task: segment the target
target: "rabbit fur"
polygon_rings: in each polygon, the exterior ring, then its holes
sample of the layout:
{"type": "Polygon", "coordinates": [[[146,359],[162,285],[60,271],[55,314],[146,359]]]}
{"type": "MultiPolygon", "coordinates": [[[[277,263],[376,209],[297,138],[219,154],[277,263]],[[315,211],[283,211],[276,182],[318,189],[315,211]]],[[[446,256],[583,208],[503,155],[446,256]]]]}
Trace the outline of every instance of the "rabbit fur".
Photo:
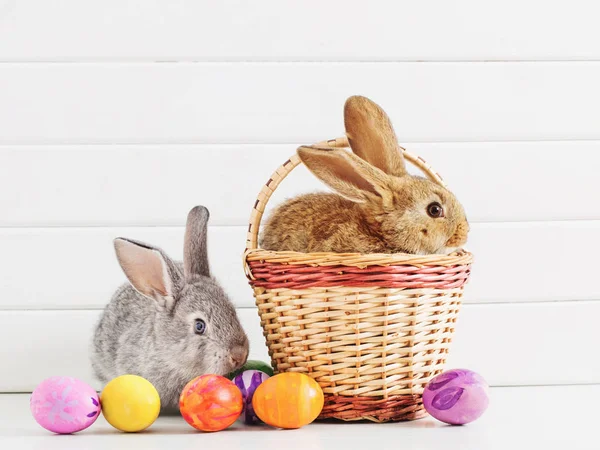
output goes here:
{"type": "Polygon", "coordinates": [[[403,155],[389,118],[379,106],[365,97],[353,96],[345,102],[344,119],[347,136],[352,152],[339,148],[303,146],[296,152],[309,170],[335,192],[306,194],[291,199],[276,207],[266,222],[260,238],[260,245],[263,249],[277,251],[357,253],[393,253],[426,254],[449,253],[466,244],[469,227],[463,207],[449,190],[427,179],[408,174],[403,155]]]}
{"type": "Polygon", "coordinates": [[[246,362],[249,346],[247,337],[239,321],[235,308],[223,290],[210,275],[207,253],[207,225],[209,213],[205,207],[197,206],[189,213],[186,226],[183,263],[175,263],[160,249],[137,241],[121,238],[114,241],[117,258],[129,282],[118,289],[104,311],[95,331],[92,349],[92,365],[98,378],[104,383],[120,375],[133,374],[144,377],[155,386],[160,396],[162,409],[177,410],[180,394],[185,384],[197,376],[207,373],[224,375],[240,367],[246,362]],[[202,329],[201,320],[205,325],[203,334],[198,331],[202,329]]]}

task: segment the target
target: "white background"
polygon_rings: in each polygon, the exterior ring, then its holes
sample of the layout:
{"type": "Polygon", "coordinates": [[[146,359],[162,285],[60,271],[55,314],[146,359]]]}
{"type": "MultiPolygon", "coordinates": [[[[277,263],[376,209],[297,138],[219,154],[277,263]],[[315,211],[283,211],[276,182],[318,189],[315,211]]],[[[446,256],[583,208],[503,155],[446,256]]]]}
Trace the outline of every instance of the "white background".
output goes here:
{"type": "MultiPolygon", "coordinates": [[[[342,102],[351,94],[369,95],[389,112],[402,144],[434,165],[463,202],[473,226],[469,246],[476,258],[449,365],[479,370],[494,386],[600,383],[600,359],[595,357],[599,340],[600,293],[598,257],[600,250],[600,27],[596,24],[600,11],[595,1],[398,1],[240,1],[116,0],[88,1],[0,0],[0,331],[0,392],[27,392],[47,375],[66,374],[93,381],[87,351],[98,313],[123,278],[113,254],[111,240],[119,235],[145,240],[180,258],[186,213],[195,204],[205,204],[212,212],[209,244],[214,272],[235,301],[252,342],[252,357],[266,356],[251,293],[240,266],[248,217],[257,192],[273,170],[294,152],[297,145],[342,135],[342,102]]],[[[280,188],[273,201],[321,186],[301,167],[280,188]]]]}

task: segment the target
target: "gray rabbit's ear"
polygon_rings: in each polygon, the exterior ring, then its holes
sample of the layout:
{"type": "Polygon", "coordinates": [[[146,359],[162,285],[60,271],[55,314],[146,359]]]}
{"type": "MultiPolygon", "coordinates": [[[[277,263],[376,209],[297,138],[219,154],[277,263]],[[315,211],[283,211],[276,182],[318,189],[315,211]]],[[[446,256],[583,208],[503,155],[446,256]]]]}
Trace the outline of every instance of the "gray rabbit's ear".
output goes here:
{"type": "Polygon", "coordinates": [[[344,119],[346,132],[352,151],[361,158],[389,175],[400,177],[407,175],[404,159],[393,128],[389,118],[382,108],[368,98],[360,96],[352,96],[346,102],[344,108],[344,119]]]}
{"type": "Polygon", "coordinates": [[[159,249],[140,242],[123,238],[116,238],[114,242],[115,251],[120,265],[131,284],[140,294],[158,301],[161,306],[171,307],[175,301],[175,297],[180,287],[181,277],[176,265],[159,249]]]}
{"type": "Polygon", "coordinates": [[[207,226],[209,218],[209,212],[207,208],[203,206],[196,206],[188,214],[185,234],[184,247],[184,272],[186,280],[192,279],[195,275],[210,276],[207,249],[207,226]]]}

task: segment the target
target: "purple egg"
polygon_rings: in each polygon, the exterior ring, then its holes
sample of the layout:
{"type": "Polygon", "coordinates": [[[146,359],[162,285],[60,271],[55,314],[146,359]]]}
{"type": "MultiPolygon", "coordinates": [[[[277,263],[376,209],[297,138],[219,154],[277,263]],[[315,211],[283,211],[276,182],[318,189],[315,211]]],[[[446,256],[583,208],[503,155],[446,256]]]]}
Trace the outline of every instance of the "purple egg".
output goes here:
{"type": "Polygon", "coordinates": [[[489,402],[487,382],[478,374],[472,371],[464,369],[455,369],[443,373],[433,378],[427,385],[423,393],[423,403],[426,410],[433,417],[443,422],[454,425],[462,425],[472,422],[480,417],[488,407],[489,402]]]}
{"type": "Polygon", "coordinates": [[[253,396],[256,389],[260,384],[269,378],[269,375],[257,370],[246,370],[235,377],[233,381],[240,390],[242,394],[244,402],[243,410],[241,416],[246,424],[255,424],[260,422],[260,420],[256,415],[252,403],[253,396]]]}

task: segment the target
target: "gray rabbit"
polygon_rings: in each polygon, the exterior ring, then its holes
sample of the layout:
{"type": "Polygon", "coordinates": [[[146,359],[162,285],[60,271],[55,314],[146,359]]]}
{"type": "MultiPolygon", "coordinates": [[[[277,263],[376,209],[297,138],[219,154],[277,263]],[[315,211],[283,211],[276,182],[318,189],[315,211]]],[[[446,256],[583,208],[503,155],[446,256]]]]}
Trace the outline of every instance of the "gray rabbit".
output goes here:
{"type": "Polygon", "coordinates": [[[239,321],[234,307],[223,290],[210,275],[207,254],[207,225],[209,213],[205,207],[197,206],[191,210],[188,216],[185,235],[183,264],[174,262],[160,249],[132,240],[117,237],[114,242],[117,258],[130,283],[119,288],[106,308],[95,331],[92,353],[92,365],[98,378],[104,383],[120,375],[131,374],[142,376],[151,382],[159,392],[162,408],[169,410],[178,409],[179,396],[185,384],[195,377],[207,373],[224,375],[240,367],[246,362],[249,346],[248,339],[239,321]]]}

